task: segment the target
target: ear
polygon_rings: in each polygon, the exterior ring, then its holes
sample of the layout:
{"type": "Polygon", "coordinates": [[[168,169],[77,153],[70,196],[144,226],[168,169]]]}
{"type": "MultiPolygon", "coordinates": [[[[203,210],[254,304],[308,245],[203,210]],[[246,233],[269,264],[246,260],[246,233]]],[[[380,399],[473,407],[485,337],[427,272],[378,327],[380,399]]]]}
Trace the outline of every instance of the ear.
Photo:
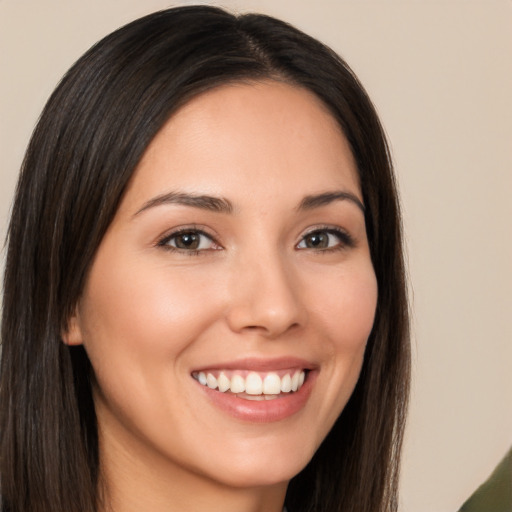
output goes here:
{"type": "Polygon", "coordinates": [[[81,345],[83,341],[82,331],[80,325],[80,321],[79,314],[76,308],[72,316],[68,319],[67,326],[62,331],[61,336],[64,343],[69,346],[74,346],[81,345]]]}

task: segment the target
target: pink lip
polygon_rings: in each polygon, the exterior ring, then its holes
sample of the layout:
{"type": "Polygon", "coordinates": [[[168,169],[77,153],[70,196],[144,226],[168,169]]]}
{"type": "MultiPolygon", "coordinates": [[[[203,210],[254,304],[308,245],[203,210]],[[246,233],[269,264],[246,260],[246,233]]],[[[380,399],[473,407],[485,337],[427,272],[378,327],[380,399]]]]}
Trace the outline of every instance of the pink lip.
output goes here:
{"type": "Polygon", "coordinates": [[[211,365],[195,368],[192,372],[198,372],[212,370],[220,370],[224,369],[229,370],[237,370],[235,369],[262,372],[269,372],[294,368],[312,370],[317,366],[306,360],[294,357],[281,357],[279,358],[270,359],[252,358],[246,358],[234,361],[215,363],[211,365]]]}
{"type": "MultiPolygon", "coordinates": [[[[306,404],[310,395],[318,373],[316,370],[309,371],[306,379],[303,385],[298,391],[285,394],[281,397],[272,400],[256,401],[239,398],[234,394],[228,392],[224,393],[217,390],[213,390],[196,382],[199,389],[214,406],[233,417],[246,422],[259,423],[268,423],[284,420],[299,412],[306,404]]],[[[259,367],[259,371],[270,371],[266,365],[259,367]]],[[[296,366],[296,364],[289,365],[289,361],[284,367],[296,366]]],[[[238,361],[235,368],[240,368],[238,361]]],[[[251,370],[256,370],[252,365],[251,370]]],[[[221,368],[227,368],[225,365],[221,368]]],[[[271,369],[275,369],[274,365],[271,369]]]]}

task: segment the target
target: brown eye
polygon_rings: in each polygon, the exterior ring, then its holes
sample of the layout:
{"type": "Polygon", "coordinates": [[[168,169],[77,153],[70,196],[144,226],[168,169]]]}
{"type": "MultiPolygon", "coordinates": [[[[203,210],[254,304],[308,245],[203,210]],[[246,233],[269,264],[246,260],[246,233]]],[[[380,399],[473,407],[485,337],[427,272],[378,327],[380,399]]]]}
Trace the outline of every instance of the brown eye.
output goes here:
{"type": "Polygon", "coordinates": [[[188,251],[193,252],[219,248],[212,238],[202,231],[196,230],[184,230],[170,235],[160,242],[159,245],[170,250],[188,251]]]}
{"type": "Polygon", "coordinates": [[[194,232],[187,232],[178,235],[174,237],[174,244],[176,248],[183,249],[187,249],[196,250],[199,248],[201,240],[199,234],[194,232]]]}
{"type": "Polygon", "coordinates": [[[352,247],[354,244],[353,239],[346,232],[336,229],[328,228],[330,229],[318,229],[310,232],[304,236],[297,246],[298,249],[309,249],[322,251],[323,250],[340,249],[346,247],[352,247]]]}
{"type": "Polygon", "coordinates": [[[304,244],[306,248],[321,249],[329,247],[329,234],[325,232],[315,232],[308,235],[304,238],[304,244]]]}

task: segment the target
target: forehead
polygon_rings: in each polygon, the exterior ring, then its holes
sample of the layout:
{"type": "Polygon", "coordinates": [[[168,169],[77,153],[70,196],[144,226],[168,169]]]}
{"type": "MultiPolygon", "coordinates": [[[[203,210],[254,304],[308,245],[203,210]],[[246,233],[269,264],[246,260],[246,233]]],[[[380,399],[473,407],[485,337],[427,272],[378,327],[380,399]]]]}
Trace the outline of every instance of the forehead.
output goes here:
{"type": "Polygon", "coordinates": [[[360,197],[358,174],[350,147],[337,122],[324,104],[312,93],[302,88],[274,81],[224,85],[195,97],[176,112],[166,123],[151,142],[136,170],[127,194],[130,200],[141,201],[166,189],[236,196],[243,189],[250,190],[255,197],[259,193],[269,197],[284,197],[293,190],[302,188],[307,193],[317,192],[323,189],[347,188],[360,197]]]}

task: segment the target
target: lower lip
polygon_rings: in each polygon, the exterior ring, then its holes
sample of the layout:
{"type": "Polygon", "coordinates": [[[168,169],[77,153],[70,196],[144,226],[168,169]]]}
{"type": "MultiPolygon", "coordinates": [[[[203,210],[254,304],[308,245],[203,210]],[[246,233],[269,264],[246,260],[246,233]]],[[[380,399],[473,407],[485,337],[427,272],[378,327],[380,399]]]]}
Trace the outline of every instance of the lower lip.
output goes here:
{"type": "Polygon", "coordinates": [[[310,395],[317,371],[309,371],[306,380],[302,386],[298,391],[289,393],[274,399],[257,401],[238,398],[235,394],[219,392],[197,383],[213,404],[225,412],[240,420],[256,423],[265,423],[281,421],[299,412],[305,405],[310,395]]]}

